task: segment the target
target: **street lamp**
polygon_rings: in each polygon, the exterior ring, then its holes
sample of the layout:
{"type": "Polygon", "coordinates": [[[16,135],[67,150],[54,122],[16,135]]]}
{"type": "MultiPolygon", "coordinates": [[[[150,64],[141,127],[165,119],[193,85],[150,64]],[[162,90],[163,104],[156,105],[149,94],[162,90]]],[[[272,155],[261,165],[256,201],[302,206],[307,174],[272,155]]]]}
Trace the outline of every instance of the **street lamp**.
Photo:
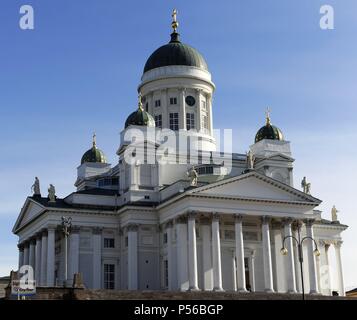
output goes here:
{"type": "Polygon", "coordinates": [[[62,216],[62,230],[64,234],[65,243],[64,248],[64,260],[65,258],[64,264],[65,268],[64,277],[64,287],[66,287],[68,275],[68,262],[67,264],[68,258],[67,245],[68,241],[68,237],[70,233],[72,225],[72,218],[70,217],[66,217],[62,216]]]}
{"type": "Polygon", "coordinates": [[[308,239],[314,242],[315,248],[314,252],[313,252],[315,256],[319,256],[320,254],[316,242],[312,237],[308,236],[306,236],[301,239],[300,230],[300,225],[298,222],[297,232],[298,230],[298,239],[294,236],[290,235],[284,237],[283,241],[283,245],[280,251],[281,254],[285,256],[288,254],[288,250],[285,246],[285,241],[289,238],[291,238],[295,240],[297,244],[298,248],[298,254],[300,266],[301,279],[302,293],[302,299],[305,300],[304,282],[303,271],[303,256],[302,245],[304,241],[308,239]]]}

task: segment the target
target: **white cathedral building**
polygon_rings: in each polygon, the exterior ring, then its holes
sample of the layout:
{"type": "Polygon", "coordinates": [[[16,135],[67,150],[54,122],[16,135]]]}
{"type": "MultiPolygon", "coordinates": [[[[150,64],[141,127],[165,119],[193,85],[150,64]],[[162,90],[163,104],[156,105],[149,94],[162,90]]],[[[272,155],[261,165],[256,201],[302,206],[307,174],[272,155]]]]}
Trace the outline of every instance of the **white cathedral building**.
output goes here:
{"type": "Polygon", "coordinates": [[[317,208],[321,201],[310,194],[310,185],[304,180],[304,191],[294,188],[293,171],[294,160],[290,148],[290,142],[285,140],[281,131],[273,125],[268,114],[265,125],[259,129],[248,154],[226,153],[222,156],[213,134],[213,109],[212,98],[215,87],[205,59],[197,50],[181,42],[177,29],[178,25],[175,12],[173,18],[171,40],[156,50],[147,60],[138,90],[140,96],[138,109],[130,114],[121,133],[121,143],[117,150],[118,162],[114,165],[107,163],[103,152],[99,150],[94,136],[92,147],[82,156],[75,185],[76,190],[64,198],[55,197],[53,188],[49,188],[49,196],[41,196],[37,179],[32,197],[27,197],[12,232],[19,237],[19,266],[32,265],[38,286],[62,286],[65,281],[65,260],[68,266],[67,282],[71,283],[75,273],[81,273],[85,287],[93,289],[134,290],[203,290],[251,292],[301,292],[303,275],[305,292],[330,295],[335,291],[344,296],[343,272],[340,251],[342,240],[341,234],[347,227],[338,221],[335,208],[331,220],[324,219],[317,208]],[[188,148],[181,148],[178,154],[171,148],[162,153],[153,162],[138,160],[129,163],[124,156],[130,152],[134,159],[143,150],[160,151],[160,143],[144,134],[148,132],[165,132],[176,141],[180,136],[192,141],[188,148]],[[67,250],[62,225],[62,217],[71,218],[67,250]],[[297,241],[292,237],[304,239],[301,252],[297,241]],[[140,145],[152,148],[140,149],[140,145]],[[168,161],[159,161],[160,156],[168,161]],[[139,137],[134,139],[133,132],[139,137]]]}

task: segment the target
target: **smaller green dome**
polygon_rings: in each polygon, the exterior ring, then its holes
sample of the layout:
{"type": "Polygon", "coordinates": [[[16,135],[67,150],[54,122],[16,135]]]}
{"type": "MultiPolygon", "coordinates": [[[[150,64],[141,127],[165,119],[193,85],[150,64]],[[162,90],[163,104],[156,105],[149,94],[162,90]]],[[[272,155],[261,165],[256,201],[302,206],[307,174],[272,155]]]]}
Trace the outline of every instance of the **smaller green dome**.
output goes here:
{"type": "Polygon", "coordinates": [[[269,114],[267,114],[266,121],[266,125],[260,128],[257,133],[255,137],[255,143],[256,143],[264,139],[277,140],[283,141],[285,139],[281,130],[275,126],[271,124],[269,114]]]}
{"type": "Polygon", "coordinates": [[[81,164],[82,164],[90,162],[91,163],[106,163],[106,158],[104,154],[101,150],[97,148],[96,143],[96,136],[94,133],[93,138],[93,144],[92,148],[85,152],[83,156],[82,155],[81,164]]]}
{"type": "Polygon", "coordinates": [[[130,125],[143,126],[151,127],[155,127],[155,121],[152,115],[145,111],[142,106],[141,97],[141,93],[139,96],[139,102],[138,109],[129,115],[125,123],[125,128],[129,127],[130,125]]]}

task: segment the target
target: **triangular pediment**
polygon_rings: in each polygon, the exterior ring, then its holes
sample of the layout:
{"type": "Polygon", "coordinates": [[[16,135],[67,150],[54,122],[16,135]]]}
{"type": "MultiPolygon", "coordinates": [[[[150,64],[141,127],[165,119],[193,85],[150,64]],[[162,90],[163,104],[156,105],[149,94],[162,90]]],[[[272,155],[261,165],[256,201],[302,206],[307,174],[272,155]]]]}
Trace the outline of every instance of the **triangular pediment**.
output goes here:
{"type": "Polygon", "coordinates": [[[14,230],[16,230],[22,227],[42,213],[45,209],[42,205],[36,202],[29,198],[27,198],[23,207],[21,211],[13,229],[14,230]]]}
{"type": "Polygon", "coordinates": [[[266,159],[278,161],[291,161],[295,160],[291,157],[287,155],[279,153],[275,153],[277,154],[273,154],[265,158],[266,159]]]}
{"type": "Polygon", "coordinates": [[[292,202],[301,202],[315,204],[319,204],[321,201],[315,198],[289,186],[278,181],[270,178],[254,171],[249,173],[227,179],[193,190],[192,193],[198,195],[209,195],[221,197],[239,198],[242,199],[275,201],[292,202]]]}

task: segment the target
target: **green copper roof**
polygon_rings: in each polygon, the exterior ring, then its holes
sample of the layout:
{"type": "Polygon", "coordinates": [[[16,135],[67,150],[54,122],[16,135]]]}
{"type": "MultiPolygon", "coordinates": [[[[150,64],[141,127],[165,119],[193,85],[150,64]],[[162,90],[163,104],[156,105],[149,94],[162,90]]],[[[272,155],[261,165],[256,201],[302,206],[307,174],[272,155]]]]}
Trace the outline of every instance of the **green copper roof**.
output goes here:
{"type": "Polygon", "coordinates": [[[284,140],[284,138],[281,130],[275,126],[274,126],[269,123],[266,124],[266,125],[259,129],[255,137],[255,143],[256,143],[264,139],[279,140],[284,140]]]}
{"type": "Polygon", "coordinates": [[[96,143],[96,136],[94,133],[93,138],[93,144],[92,148],[85,152],[81,160],[81,164],[90,162],[91,163],[106,163],[106,158],[104,154],[101,150],[97,148],[96,143]]]}
{"type": "Polygon", "coordinates": [[[200,68],[208,71],[208,67],[206,62],[202,55],[195,49],[188,45],[184,44],[180,42],[178,33],[175,32],[171,34],[171,41],[167,44],[157,49],[148,59],[145,65],[144,69],[144,73],[150,70],[161,67],[175,65],[179,65],[192,66],[200,68]]]}
{"type": "Polygon", "coordinates": [[[125,128],[126,128],[131,125],[154,127],[155,127],[155,121],[153,117],[141,107],[138,108],[138,109],[129,115],[125,123],[125,128]]]}

